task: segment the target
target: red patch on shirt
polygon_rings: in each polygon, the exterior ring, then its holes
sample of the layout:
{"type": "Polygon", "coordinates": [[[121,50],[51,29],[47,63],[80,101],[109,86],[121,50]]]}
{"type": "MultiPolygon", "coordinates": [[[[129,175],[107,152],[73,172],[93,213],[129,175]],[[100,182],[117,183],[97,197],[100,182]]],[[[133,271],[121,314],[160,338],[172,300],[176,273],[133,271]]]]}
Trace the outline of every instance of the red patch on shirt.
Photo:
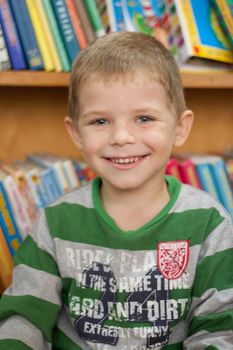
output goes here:
{"type": "Polygon", "coordinates": [[[188,262],[189,258],[190,244],[190,240],[181,240],[177,241],[159,242],[158,244],[157,257],[157,261],[159,270],[164,277],[168,279],[176,279],[180,277],[186,269],[188,262]]]}

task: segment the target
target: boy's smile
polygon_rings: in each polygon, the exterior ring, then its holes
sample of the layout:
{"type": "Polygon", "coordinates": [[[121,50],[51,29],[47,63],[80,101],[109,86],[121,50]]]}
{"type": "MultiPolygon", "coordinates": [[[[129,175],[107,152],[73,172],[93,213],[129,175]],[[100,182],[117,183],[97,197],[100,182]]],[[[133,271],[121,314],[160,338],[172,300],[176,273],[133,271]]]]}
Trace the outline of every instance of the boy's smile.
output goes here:
{"type": "Polygon", "coordinates": [[[149,78],[149,74],[138,73],[117,80],[113,79],[107,82],[102,79],[86,82],[79,93],[79,107],[80,113],[78,117],[77,128],[73,138],[75,142],[83,152],[86,160],[90,166],[102,179],[104,185],[109,186],[113,190],[132,190],[158,187],[163,181],[166,164],[176,141],[178,126],[177,118],[168,107],[168,101],[163,88],[160,84],[149,78]]]}

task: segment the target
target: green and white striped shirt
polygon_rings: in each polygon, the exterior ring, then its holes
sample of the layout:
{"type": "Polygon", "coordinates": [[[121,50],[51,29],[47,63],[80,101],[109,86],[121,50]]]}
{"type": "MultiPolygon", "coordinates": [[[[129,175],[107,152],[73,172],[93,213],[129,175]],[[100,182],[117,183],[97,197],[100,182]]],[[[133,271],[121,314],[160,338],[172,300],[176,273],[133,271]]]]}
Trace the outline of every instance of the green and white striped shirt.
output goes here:
{"type": "Polygon", "coordinates": [[[16,254],[13,283],[5,292],[0,303],[0,350],[75,350],[82,349],[111,350],[141,350],[152,349],[175,350],[183,349],[194,350],[228,350],[233,349],[233,231],[231,219],[221,205],[204,192],[180,183],[172,177],[166,177],[171,200],[160,213],[145,225],[134,231],[122,231],[104,209],[100,197],[101,180],[97,178],[85,187],[70,193],[42,212],[30,235],[26,239],[16,254]]]}

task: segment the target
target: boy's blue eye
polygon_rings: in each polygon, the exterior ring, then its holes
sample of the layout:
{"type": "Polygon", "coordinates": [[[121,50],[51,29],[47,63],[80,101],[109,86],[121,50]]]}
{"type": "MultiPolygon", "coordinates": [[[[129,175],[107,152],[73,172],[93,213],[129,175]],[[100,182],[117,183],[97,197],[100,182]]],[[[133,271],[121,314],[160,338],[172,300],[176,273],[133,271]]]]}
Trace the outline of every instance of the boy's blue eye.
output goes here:
{"type": "Polygon", "coordinates": [[[92,124],[97,125],[105,125],[109,123],[108,120],[107,120],[103,118],[99,119],[97,119],[92,122],[92,124]]]}
{"type": "Polygon", "coordinates": [[[151,121],[155,119],[149,116],[141,116],[139,117],[138,118],[138,122],[141,123],[146,123],[151,121]]]}

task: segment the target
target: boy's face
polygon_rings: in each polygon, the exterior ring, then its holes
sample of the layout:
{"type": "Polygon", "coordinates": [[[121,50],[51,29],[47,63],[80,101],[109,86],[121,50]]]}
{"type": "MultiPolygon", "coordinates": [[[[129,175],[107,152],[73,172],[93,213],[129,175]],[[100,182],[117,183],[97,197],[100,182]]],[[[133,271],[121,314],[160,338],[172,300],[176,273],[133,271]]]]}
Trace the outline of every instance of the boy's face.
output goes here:
{"type": "Polygon", "coordinates": [[[71,120],[67,121],[68,130],[77,146],[82,149],[86,160],[92,169],[102,178],[104,186],[110,186],[112,190],[131,190],[140,189],[144,190],[147,186],[159,184],[164,176],[165,167],[174,145],[178,146],[183,143],[182,132],[184,132],[181,119],[177,119],[168,107],[168,102],[164,90],[159,83],[151,80],[145,75],[138,73],[135,77],[106,82],[101,80],[87,83],[82,87],[79,97],[80,105],[80,112],[76,128],[71,120]]]}

